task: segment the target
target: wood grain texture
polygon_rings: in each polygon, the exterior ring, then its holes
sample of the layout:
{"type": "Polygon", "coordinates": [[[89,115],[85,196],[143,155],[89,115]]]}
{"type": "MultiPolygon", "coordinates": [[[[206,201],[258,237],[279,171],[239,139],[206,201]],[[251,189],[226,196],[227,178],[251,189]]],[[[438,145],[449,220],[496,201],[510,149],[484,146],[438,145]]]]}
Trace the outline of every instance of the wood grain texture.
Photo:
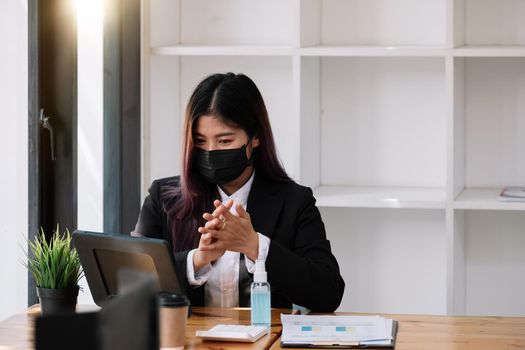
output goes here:
{"type": "MultiPolygon", "coordinates": [[[[455,317],[439,316],[385,314],[381,316],[398,320],[399,326],[395,350],[419,350],[423,349],[434,350],[484,350],[525,349],[525,318],[519,317],[455,317]]],[[[279,338],[273,345],[271,350],[277,350],[281,349],[279,338]]],[[[340,315],[358,315],[350,313],[336,313],[340,315]]]]}
{"type": "MultiPolygon", "coordinates": [[[[195,336],[196,330],[203,330],[208,329],[218,324],[250,324],[250,309],[246,308],[238,308],[228,309],[195,307],[191,316],[188,320],[185,350],[234,350],[238,349],[259,350],[268,350],[279,337],[281,333],[280,318],[280,313],[290,313],[292,310],[272,309],[272,332],[253,344],[240,343],[203,341],[195,336]]],[[[21,349],[25,350],[34,349],[33,341],[34,321],[36,317],[40,315],[40,309],[37,304],[29,308],[27,312],[14,315],[5,320],[0,322],[0,350],[17,350],[21,349]]],[[[77,312],[85,312],[97,310],[97,306],[81,305],[77,307],[77,312]]]]}
{"type": "MultiPolygon", "coordinates": [[[[525,349],[525,318],[519,317],[457,317],[414,315],[399,315],[385,314],[380,316],[396,319],[399,323],[396,350],[418,350],[422,349],[437,350],[486,350],[525,349]]],[[[237,350],[241,349],[252,350],[281,350],[280,339],[281,332],[280,313],[290,313],[290,310],[272,309],[272,332],[253,344],[225,342],[204,342],[195,336],[195,330],[208,329],[219,323],[226,324],[250,324],[250,310],[246,308],[239,308],[227,309],[194,307],[192,317],[188,320],[185,350],[237,350]]],[[[40,311],[38,306],[33,306],[25,313],[18,314],[0,322],[0,349],[32,349],[33,326],[34,318],[40,311]]],[[[77,311],[93,311],[93,306],[79,306],[77,311]]],[[[350,313],[337,313],[337,315],[358,315],[350,313]]]]}

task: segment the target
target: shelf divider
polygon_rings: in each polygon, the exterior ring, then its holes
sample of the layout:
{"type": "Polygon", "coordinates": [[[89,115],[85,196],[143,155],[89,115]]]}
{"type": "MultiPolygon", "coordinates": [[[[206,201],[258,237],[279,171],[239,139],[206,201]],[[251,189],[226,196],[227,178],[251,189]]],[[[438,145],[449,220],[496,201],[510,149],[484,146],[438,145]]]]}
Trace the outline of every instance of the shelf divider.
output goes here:
{"type": "Polygon", "coordinates": [[[314,192],[319,207],[377,208],[400,208],[423,209],[445,209],[445,192],[444,188],[428,188],[406,187],[368,187],[346,186],[336,186],[324,185],[315,189],[314,192]]]}

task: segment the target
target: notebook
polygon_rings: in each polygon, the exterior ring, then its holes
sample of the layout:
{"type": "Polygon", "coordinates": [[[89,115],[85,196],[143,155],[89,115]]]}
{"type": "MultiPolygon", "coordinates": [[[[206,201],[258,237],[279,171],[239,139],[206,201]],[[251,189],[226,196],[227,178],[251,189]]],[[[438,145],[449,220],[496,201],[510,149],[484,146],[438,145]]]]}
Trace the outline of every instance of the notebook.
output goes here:
{"type": "Polygon", "coordinates": [[[281,347],[334,348],[387,348],[394,349],[398,326],[397,321],[377,316],[326,316],[296,315],[286,315],[282,314],[281,318],[283,329],[281,340],[281,347]]]}

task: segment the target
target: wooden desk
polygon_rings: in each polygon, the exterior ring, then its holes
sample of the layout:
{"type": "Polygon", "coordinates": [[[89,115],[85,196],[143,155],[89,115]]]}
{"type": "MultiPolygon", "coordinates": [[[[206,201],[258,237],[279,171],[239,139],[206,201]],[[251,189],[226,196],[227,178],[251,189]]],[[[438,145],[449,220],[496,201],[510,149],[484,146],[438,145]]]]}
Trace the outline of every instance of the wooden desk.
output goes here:
{"type": "MultiPolygon", "coordinates": [[[[380,316],[397,320],[399,326],[395,350],[490,350],[525,349],[525,318],[521,317],[455,317],[412,315],[391,315],[385,314],[380,316]]],[[[280,337],[273,345],[270,350],[281,350],[280,337]]],[[[340,315],[357,315],[350,313],[336,313],[340,315]]]]}
{"type": "MultiPolygon", "coordinates": [[[[484,350],[525,349],[525,318],[509,317],[454,317],[410,315],[382,315],[399,321],[399,327],[396,350],[419,350],[423,349],[438,350],[484,350]]],[[[195,336],[195,330],[200,329],[207,329],[219,323],[244,324],[249,324],[249,309],[194,308],[193,316],[188,320],[187,338],[185,350],[238,350],[242,349],[253,350],[281,350],[279,338],[281,330],[279,312],[289,312],[289,310],[272,310],[272,333],[263,338],[254,344],[215,342],[203,342],[195,336]]],[[[15,349],[31,350],[32,324],[35,315],[39,314],[39,307],[32,307],[25,313],[18,314],[0,322],[0,350],[15,349]]]]}
{"type": "Polygon", "coordinates": [[[266,350],[270,348],[280,336],[282,329],[280,319],[280,313],[286,313],[290,314],[291,310],[277,309],[272,309],[272,328],[271,333],[265,336],[255,343],[209,342],[204,342],[199,338],[195,336],[196,330],[203,330],[208,329],[217,324],[250,324],[250,308],[223,309],[219,308],[202,308],[195,307],[191,316],[188,320],[186,335],[186,339],[185,350],[235,350],[239,349],[260,350],[266,350]]]}
{"type": "MultiPolygon", "coordinates": [[[[272,332],[253,344],[222,342],[204,342],[199,338],[194,335],[197,329],[201,330],[208,329],[219,323],[226,324],[250,324],[250,309],[244,308],[234,308],[230,309],[212,308],[194,307],[192,316],[188,320],[185,350],[235,350],[239,349],[256,350],[268,350],[279,337],[281,333],[280,316],[281,313],[290,313],[292,310],[277,309],[272,311],[272,332]]],[[[29,308],[27,312],[18,314],[0,322],[0,350],[24,350],[33,349],[33,341],[34,317],[40,315],[40,309],[38,304],[29,308]]],[[[96,310],[96,306],[79,306],[76,310],[85,311],[91,311],[96,310]]]]}
{"type": "Polygon", "coordinates": [[[33,337],[33,324],[35,316],[40,314],[40,308],[36,306],[31,306],[26,313],[17,314],[6,319],[0,323],[0,350],[15,349],[31,349],[33,348],[31,344],[33,337]]]}

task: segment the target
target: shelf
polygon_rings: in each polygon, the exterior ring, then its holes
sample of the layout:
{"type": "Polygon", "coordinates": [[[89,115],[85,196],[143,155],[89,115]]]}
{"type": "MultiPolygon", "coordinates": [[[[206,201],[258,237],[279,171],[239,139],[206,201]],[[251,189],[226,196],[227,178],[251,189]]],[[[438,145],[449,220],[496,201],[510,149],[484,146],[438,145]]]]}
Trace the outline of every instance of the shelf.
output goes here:
{"type": "Polygon", "coordinates": [[[162,46],[152,47],[150,51],[152,55],[163,55],[186,56],[291,56],[294,54],[294,50],[291,46],[279,45],[174,45],[170,46],[162,46]]]}
{"type": "MultiPolygon", "coordinates": [[[[157,46],[150,49],[152,55],[159,55],[198,56],[202,55],[247,56],[315,56],[370,57],[443,57],[448,55],[451,50],[438,46],[324,46],[311,46],[299,48],[283,45],[195,45],[185,44],[183,45],[157,46]]],[[[525,46],[462,46],[452,50],[454,57],[525,57],[525,46]]]]}
{"type": "Polygon", "coordinates": [[[453,49],[454,56],[459,57],[525,57],[525,46],[519,46],[463,46],[453,49]]]}
{"type": "Polygon", "coordinates": [[[311,46],[300,48],[282,45],[198,45],[182,44],[183,45],[158,46],[150,48],[150,54],[155,55],[194,56],[301,56],[328,56],[357,57],[443,57],[448,53],[447,48],[436,46],[311,46]]]}
{"type": "Polygon", "coordinates": [[[370,57],[445,57],[452,51],[453,56],[458,57],[525,57],[525,46],[463,46],[450,50],[440,46],[330,46],[326,45],[297,48],[285,45],[199,45],[184,44],[180,45],[158,46],[150,48],[151,55],[162,55],[195,56],[205,55],[224,56],[313,56],[370,57]]]}
{"type": "Polygon", "coordinates": [[[362,187],[340,186],[328,186],[324,185],[314,189],[314,195],[317,200],[317,206],[322,207],[338,207],[361,208],[401,208],[424,209],[445,209],[445,193],[444,189],[436,188],[385,187],[362,187]]]}
{"type": "Polygon", "coordinates": [[[384,57],[393,56],[400,57],[404,56],[409,57],[442,57],[446,55],[447,51],[446,47],[436,46],[334,46],[323,45],[319,46],[314,46],[304,47],[300,49],[300,56],[369,56],[384,57]]]}
{"type": "Polygon", "coordinates": [[[242,72],[253,78],[266,103],[278,153],[289,175],[312,187],[343,276],[350,281],[366,281],[361,286],[376,285],[375,291],[391,285],[397,292],[371,295],[367,287],[346,293],[340,309],[425,313],[525,315],[525,308],[518,307],[525,284],[512,278],[525,267],[520,248],[525,237],[519,230],[524,224],[525,203],[497,201],[503,184],[521,184],[525,175],[524,140],[525,27],[522,19],[525,12],[525,0],[404,0],[400,2],[380,0],[270,0],[254,3],[241,0],[147,0],[143,34],[145,110],[144,182],[180,173],[176,159],[164,149],[178,149],[180,129],[185,106],[197,82],[212,72],[242,72]],[[485,288],[486,276],[498,282],[491,288],[485,288]],[[450,197],[451,188],[457,189],[458,198],[450,197]]]}
{"type": "Polygon", "coordinates": [[[525,202],[502,202],[497,199],[502,189],[500,188],[468,188],[461,192],[457,199],[455,200],[453,205],[454,209],[479,210],[525,210],[525,202]]]}

